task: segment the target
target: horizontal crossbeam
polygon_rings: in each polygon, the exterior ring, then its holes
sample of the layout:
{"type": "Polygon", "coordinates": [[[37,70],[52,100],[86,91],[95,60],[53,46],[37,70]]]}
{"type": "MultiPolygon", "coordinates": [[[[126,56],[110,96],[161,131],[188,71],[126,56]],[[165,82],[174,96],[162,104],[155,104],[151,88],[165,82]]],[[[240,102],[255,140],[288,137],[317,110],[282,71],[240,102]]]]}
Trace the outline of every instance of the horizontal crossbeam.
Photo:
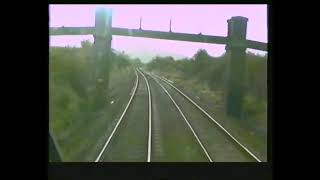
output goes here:
{"type": "Polygon", "coordinates": [[[87,35],[94,34],[95,32],[95,27],[50,27],[49,29],[50,35],[87,35]]]}
{"type": "Polygon", "coordinates": [[[112,28],[112,35],[128,36],[137,37],[153,38],[158,39],[176,40],[180,41],[199,42],[207,43],[222,44],[226,44],[227,40],[227,38],[226,37],[212,36],[196,34],[179,33],[167,32],[158,31],[144,30],[133,29],[119,28],[112,28]]]}
{"type": "MultiPolygon", "coordinates": [[[[115,27],[111,29],[111,34],[114,35],[124,36],[139,37],[159,39],[174,40],[181,41],[196,42],[216,44],[227,44],[227,37],[219,36],[206,35],[196,34],[181,33],[167,32],[157,31],[145,30],[135,29],[119,28],[115,27]]],[[[50,35],[84,35],[95,34],[95,27],[62,27],[58,28],[50,28],[50,35]]],[[[259,42],[257,41],[247,40],[246,43],[247,48],[255,49],[258,50],[267,51],[267,43],[259,42]]]]}
{"type": "Polygon", "coordinates": [[[264,51],[268,51],[268,47],[267,43],[260,42],[251,40],[247,40],[246,43],[247,41],[247,48],[248,48],[264,51]]]}

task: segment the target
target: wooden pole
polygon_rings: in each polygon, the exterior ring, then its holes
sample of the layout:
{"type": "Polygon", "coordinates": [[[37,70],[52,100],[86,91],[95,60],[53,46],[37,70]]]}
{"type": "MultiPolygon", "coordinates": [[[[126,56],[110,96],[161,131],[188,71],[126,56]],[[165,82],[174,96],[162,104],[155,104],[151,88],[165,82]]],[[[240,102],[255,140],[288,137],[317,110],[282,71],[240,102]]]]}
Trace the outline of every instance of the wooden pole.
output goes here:
{"type": "Polygon", "coordinates": [[[226,106],[227,114],[237,118],[241,118],[243,112],[242,103],[243,105],[244,87],[244,82],[246,67],[246,52],[245,54],[246,46],[246,37],[247,23],[248,19],[244,17],[236,16],[238,17],[233,17],[227,21],[228,23],[228,38],[226,48],[227,53],[229,58],[227,68],[228,68],[227,83],[227,89],[226,106]]]}

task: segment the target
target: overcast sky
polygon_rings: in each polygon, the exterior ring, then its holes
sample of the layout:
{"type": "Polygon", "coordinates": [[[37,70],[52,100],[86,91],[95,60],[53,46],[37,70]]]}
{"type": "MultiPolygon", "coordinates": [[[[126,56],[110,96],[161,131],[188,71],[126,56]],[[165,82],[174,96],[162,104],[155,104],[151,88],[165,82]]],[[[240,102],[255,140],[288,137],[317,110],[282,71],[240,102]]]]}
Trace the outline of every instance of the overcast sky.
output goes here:
{"type": "MultiPolygon", "coordinates": [[[[169,31],[169,25],[170,17],[172,20],[172,31],[197,34],[200,33],[208,35],[227,36],[227,20],[234,16],[243,16],[248,18],[247,39],[259,41],[263,42],[267,42],[267,5],[102,5],[113,9],[112,27],[139,28],[139,21],[142,16],[142,29],[148,30],[169,31]]],[[[139,53],[147,52],[155,55],[160,53],[173,54],[189,57],[193,56],[199,48],[206,49],[210,55],[218,56],[224,53],[224,45],[218,45],[199,43],[141,38],[114,36],[112,42],[112,48],[137,56],[139,53]]],[[[95,10],[98,5],[50,5],[49,9],[50,27],[54,27],[69,26],[73,27],[88,26],[94,26],[95,18],[95,10]]],[[[87,39],[93,42],[93,37],[90,35],[86,36],[50,36],[50,46],[79,46],[82,40],[87,39]]],[[[263,54],[266,52],[251,50],[250,51],[263,54]]]]}

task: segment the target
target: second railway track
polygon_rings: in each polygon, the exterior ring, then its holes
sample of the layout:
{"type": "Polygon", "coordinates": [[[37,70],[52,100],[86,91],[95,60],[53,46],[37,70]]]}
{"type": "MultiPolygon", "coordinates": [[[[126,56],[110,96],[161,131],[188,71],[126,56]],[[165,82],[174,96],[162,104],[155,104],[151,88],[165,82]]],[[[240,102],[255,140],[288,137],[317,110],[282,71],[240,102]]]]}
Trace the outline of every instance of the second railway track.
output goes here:
{"type": "Polygon", "coordinates": [[[152,148],[153,146],[152,158],[154,162],[206,162],[211,161],[211,157],[207,153],[201,142],[186,119],[183,114],[179,109],[170,95],[167,94],[162,85],[158,84],[156,80],[146,74],[147,79],[149,80],[153,102],[152,105],[153,114],[152,118],[153,122],[152,131],[152,148]]]}
{"type": "Polygon", "coordinates": [[[107,162],[150,162],[150,156],[151,152],[150,139],[149,137],[151,130],[149,125],[150,121],[151,114],[150,114],[151,106],[149,103],[151,102],[150,95],[149,87],[145,78],[144,78],[142,74],[136,72],[136,84],[133,90],[129,101],[124,111],[118,121],[112,132],[109,136],[106,142],[95,161],[96,162],[106,161],[107,162]],[[146,109],[150,109],[148,112],[146,109]]]}
{"type": "MultiPolygon", "coordinates": [[[[190,124],[198,135],[201,142],[203,142],[204,147],[213,158],[213,161],[224,162],[247,162],[256,161],[261,162],[261,160],[254,155],[251,151],[242,144],[226,130],[205,111],[196,103],[177,88],[165,79],[158,76],[155,76],[163,83],[161,83],[172,97],[177,103],[180,108],[186,115],[186,119],[189,119],[190,124]]],[[[153,75],[147,74],[151,77],[153,75]]]]}

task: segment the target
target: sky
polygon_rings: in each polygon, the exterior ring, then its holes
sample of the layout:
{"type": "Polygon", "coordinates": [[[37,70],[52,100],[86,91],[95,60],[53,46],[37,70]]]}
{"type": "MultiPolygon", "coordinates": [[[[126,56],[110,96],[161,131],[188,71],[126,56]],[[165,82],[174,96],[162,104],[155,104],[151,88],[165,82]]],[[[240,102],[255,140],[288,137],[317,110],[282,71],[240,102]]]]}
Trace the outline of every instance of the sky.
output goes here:
{"type": "MultiPolygon", "coordinates": [[[[267,42],[267,5],[49,5],[49,21],[50,27],[59,27],[63,26],[68,27],[94,26],[95,18],[95,9],[102,6],[112,9],[112,26],[117,27],[139,29],[140,16],[142,19],[142,29],[146,30],[169,31],[169,27],[170,17],[172,20],[171,28],[173,32],[179,32],[196,34],[201,33],[206,35],[227,36],[227,20],[234,16],[243,16],[248,18],[247,33],[247,39],[263,42],[267,42]]],[[[196,53],[198,49],[205,49],[211,56],[221,56],[225,51],[225,45],[221,45],[202,43],[153,39],[121,36],[113,36],[112,44],[112,48],[126,53],[134,57],[138,57],[143,58],[144,55],[148,55],[148,58],[152,56],[164,54],[176,57],[191,57],[196,53]]],[[[50,46],[73,46],[80,47],[81,40],[89,40],[93,42],[93,35],[87,35],[85,36],[50,36],[50,46]]],[[[267,52],[248,49],[249,51],[263,55],[267,52]]]]}

